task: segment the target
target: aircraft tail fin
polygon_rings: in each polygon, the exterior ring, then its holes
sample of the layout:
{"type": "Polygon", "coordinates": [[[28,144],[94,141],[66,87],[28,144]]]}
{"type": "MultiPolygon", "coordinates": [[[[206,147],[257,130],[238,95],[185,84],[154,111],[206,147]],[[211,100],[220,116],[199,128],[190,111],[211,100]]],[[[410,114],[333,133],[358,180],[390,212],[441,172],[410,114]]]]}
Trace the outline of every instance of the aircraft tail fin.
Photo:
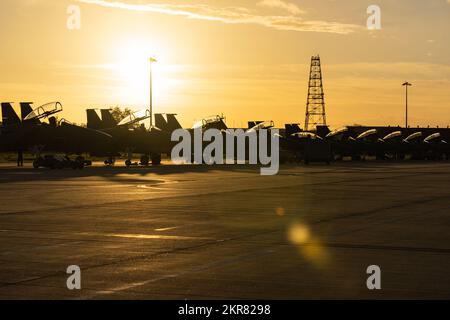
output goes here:
{"type": "Polygon", "coordinates": [[[248,121],[248,129],[251,129],[264,122],[265,121],[248,121]]]}
{"type": "Polygon", "coordinates": [[[112,114],[110,109],[102,109],[101,112],[102,127],[105,128],[112,128],[117,126],[118,122],[114,118],[112,114]]]}
{"type": "MultiPolygon", "coordinates": [[[[30,102],[22,102],[20,103],[21,111],[21,120],[24,121],[25,117],[31,113],[32,112],[33,112],[32,104],[34,103],[30,102]]],[[[28,120],[34,123],[39,123],[41,122],[37,119],[31,119],[33,120],[28,120]]]]}
{"type": "Polygon", "coordinates": [[[167,126],[167,122],[163,115],[164,114],[156,114],[154,115],[155,119],[155,126],[160,129],[166,131],[167,126]]]}
{"type": "Polygon", "coordinates": [[[15,111],[12,105],[12,103],[1,103],[2,115],[2,121],[3,125],[7,125],[18,124],[21,122],[19,117],[15,111]]]}
{"type": "Polygon", "coordinates": [[[102,129],[102,121],[99,116],[96,110],[94,109],[88,109],[86,110],[87,116],[87,127],[90,129],[96,129],[94,130],[102,129]]]}
{"type": "Polygon", "coordinates": [[[298,133],[302,131],[302,130],[299,125],[300,124],[293,123],[295,124],[285,124],[285,128],[286,136],[290,136],[290,135],[298,133]]]}
{"type": "Polygon", "coordinates": [[[317,135],[321,136],[319,137],[324,137],[331,132],[328,126],[327,125],[323,125],[321,126],[317,126],[317,135]]]}
{"type": "Polygon", "coordinates": [[[176,114],[166,114],[166,118],[165,119],[163,114],[155,114],[155,126],[160,129],[167,132],[173,132],[174,130],[182,128],[176,117],[176,114]]]}
{"type": "Polygon", "coordinates": [[[181,129],[182,127],[178,120],[177,121],[176,114],[167,114],[167,121],[169,130],[167,131],[171,132],[177,129],[181,129]]]}

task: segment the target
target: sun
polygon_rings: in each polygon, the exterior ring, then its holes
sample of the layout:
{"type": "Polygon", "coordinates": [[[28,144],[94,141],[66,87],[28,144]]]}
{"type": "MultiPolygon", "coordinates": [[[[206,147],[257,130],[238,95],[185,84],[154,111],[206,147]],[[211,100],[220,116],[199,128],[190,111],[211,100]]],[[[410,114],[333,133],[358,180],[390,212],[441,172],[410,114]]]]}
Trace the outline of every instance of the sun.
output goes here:
{"type": "Polygon", "coordinates": [[[155,103],[166,95],[173,84],[170,73],[173,72],[173,66],[170,66],[165,58],[169,55],[164,47],[152,44],[148,41],[134,39],[121,42],[114,47],[115,56],[113,65],[114,73],[114,77],[117,77],[119,84],[116,94],[121,103],[127,103],[132,106],[139,106],[143,108],[149,105],[150,73],[150,59],[154,57],[157,61],[152,63],[153,93],[155,103]]]}

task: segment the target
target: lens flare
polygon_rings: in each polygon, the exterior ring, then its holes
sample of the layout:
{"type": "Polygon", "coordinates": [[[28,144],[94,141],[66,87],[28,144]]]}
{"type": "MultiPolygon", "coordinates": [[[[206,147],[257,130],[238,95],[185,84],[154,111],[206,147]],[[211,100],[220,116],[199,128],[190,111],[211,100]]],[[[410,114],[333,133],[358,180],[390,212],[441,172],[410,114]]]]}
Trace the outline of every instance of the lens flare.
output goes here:
{"type": "Polygon", "coordinates": [[[291,225],[288,230],[288,238],[291,243],[297,246],[300,254],[305,260],[315,267],[319,269],[323,269],[330,265],[330,256],[326,248],[317,237],[313,235],[311,229],[305,224],[296,222],[291,225]]]}
{"type": "Polygon", "coordinates": [[[310,232],[309,228],[305,225],[300,223],[296,223],[292,225],[291,225],[288,231],[288,237],[290,241],[294,244],[299,245],[306,243],[310,238],[310,232]]]}
{"type": "Polygon", "coordinates": [[[281,217],[285,216],[286,213],[284,208],[280,207],[278,207],[275,209],[276,215],[281,217]]]}

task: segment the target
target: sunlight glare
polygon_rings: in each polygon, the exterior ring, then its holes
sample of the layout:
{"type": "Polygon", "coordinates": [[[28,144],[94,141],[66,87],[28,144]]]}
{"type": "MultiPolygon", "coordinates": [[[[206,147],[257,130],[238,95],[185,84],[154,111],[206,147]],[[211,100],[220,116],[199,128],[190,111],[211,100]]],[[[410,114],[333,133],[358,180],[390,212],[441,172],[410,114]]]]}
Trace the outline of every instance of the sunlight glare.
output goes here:
{"type": "Polygon", "coordinates": [[[130,105],[148,106],[149,102],[150,70],[150,57],[156,58],[157,62],[152,63],[153,89],[153,97],[154,105],[157,105],[159,101],[170,94],[170,87],[174,86],[178,82],[172,77],[176,72],[176,66],[166,64],[164,58],[169,55],[163,47],[158,48],[157,46],[141,40],[127,40],[115,48],[115,56],[114,69],[120,85],[116,93],[116,98],[122,103],[126,103],[130,105]]]}

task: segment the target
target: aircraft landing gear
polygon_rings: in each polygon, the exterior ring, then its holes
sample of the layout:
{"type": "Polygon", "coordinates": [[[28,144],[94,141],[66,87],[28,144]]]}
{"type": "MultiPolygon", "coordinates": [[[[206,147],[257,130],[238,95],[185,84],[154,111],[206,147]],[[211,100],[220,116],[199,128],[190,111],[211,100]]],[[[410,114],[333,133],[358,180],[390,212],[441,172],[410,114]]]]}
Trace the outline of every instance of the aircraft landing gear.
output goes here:
{"type": "Polygon", "coordinates": [[[33,167],[34,169],[38,169],[41,165],[42,161],[42,159],[40,156],[36,158],[33,162],[33,167]]]}
{"type": "Polygon", "coordinates": [[[161,154],[157,154],[155,153],[151,155],[151,157],[152,165],[156,166],[161,164],[161,154]]]}
{"type": "Polygon", "coordinates": [[[132,162],[132,154],[130,153],[129,152],[127,160],[125,161],[125,165],[128,167],[141,165],[142,166],[147,166],[150,164],[150,160],[152,165],[160,165],[161,163],[161,154],[153,153],[150,156],[146,155],[141,155],[139,163],[135,162],[132,162]]]}
{"type": "Polygon", "coordinates": [[[104,161],[104,164],[108,166],[109,164],[109,166],[113,166],[114,165],[116,160],[114,159],[116,158],[110,157],[104,161]]]}
{"type": "Polygon", "coordinates": [[[128,167],[132,166],[133,162],[132,164],[132,152],[130,151],[128,151],[127,156],[127,160],[125,162],[126,167],[128,167]]]}
{"type": "Polygon", "coordinates": [[[81,170],[84,169],[86,162],[85,158],[81,156],[78,156],[72,164],[72,169],[76,170],[77,169],[81,170]]]}
{"type": "Polygon", "coordinates": [[[140,165],[144,166],[148,166],[150,161],[149,157],[146,155],[142,155],[140,159],[140,165]]]}

